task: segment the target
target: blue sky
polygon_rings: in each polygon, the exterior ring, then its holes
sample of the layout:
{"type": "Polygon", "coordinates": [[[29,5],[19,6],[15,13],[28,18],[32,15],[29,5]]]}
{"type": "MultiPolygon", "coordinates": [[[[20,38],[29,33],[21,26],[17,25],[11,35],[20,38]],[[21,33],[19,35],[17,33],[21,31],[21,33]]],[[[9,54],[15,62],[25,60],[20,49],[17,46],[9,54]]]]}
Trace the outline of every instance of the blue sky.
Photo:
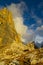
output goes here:
{"type": "MultiPolygon", "coordinates": [[[[20,24],[20,22],[19,23],[20,25],[22,25],[21,27],[22,27],[22,28],[19,29],[19,30],[23,28],[23,30],[22,31],[23,33],[21,33],[21,31],[20,32],[21,34],[23,34],[23,37],[25,39],[26,42],[28,41],[29,42],[29,41],[34,41],[34,40],[37,41],[38,38],[38,41],[40,43],[40,42],[43,42],[43,0],[0,0],[0,9],[4,7],[7,7],[9,10],[11,10],[14,14],[13,16],[15,17],[16,16],[16,18],[17,20],[14,21],[17,21],[18,20],[19,21],[23,22],[20,24]],[[17,10],[17,12],[16,11],[12,11],[13,10],[13,8],[16,8],[14,10],[17,10]],[[22,26],[24,25],[24,27],[28,27],[24,29],[22,26]],[[20,20],[17,19],[20,18],[20,20]],[[12,4],[14,4],[12,5],[12,4]],[[27,31],[25,32],[25,31],[27,31]],[[11,8],[10,7],[11,7],[11,8]],[[17,13],[18,12],[18,13],[17,13]],[[16,13],[16,14],[15,14],[16,13]],[[15,16],[14,15],[15,15],[15,16]],[[23,32],[24,31],[24,32],[23,32]],[[23,34],[24,33],[24,34],[23,34]],[[40,41],[39,41],[40,40],[40,41]]],[[[16,26],[19,25],[16,23],[16,26]]]]}

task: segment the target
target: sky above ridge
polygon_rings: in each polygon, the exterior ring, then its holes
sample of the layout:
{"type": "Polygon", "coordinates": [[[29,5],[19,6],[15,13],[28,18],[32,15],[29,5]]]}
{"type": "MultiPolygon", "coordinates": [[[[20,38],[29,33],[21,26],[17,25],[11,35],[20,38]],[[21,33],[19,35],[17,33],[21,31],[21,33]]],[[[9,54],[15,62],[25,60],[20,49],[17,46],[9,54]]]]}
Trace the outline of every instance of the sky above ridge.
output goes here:
{"type": "Polygon", "coordinates": [[[0,9],[6,7],[11,11],[13,16],[13,20],[15,21],[15,27],[18,33],[20,33],[23,38],[22,40],[27,43],[28,42],[32,41],[39,42],[39,43],[43,42],[43,0],[0,0],[0,9]]]}

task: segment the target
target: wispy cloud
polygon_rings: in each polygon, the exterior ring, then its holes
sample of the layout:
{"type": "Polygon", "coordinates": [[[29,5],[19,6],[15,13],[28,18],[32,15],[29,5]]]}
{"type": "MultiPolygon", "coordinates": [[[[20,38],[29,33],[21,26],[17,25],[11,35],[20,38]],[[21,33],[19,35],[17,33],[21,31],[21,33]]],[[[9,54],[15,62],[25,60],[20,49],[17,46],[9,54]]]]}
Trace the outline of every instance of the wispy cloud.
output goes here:
{"type": "Polygon", "coordinates": [[[14,4],[13,3],[9,6],[6,7],[12,12],[13,18],[15,25],[16,30],[19,34],[23,35],[26,31],[27,30],[27,26],[26,26],[22,23],[24,22],[23,15],[25,9],[27,8],[25,3],[24,2],[20,2],[22,3],[14,4]]]}
{"type": "Polygon", "coordinates": [[[37,27],[36,31],[37,30],[43,30],[43,24],[41,27],[37,27]]]}
{"type": "Polygon", "coordinates": [[[43,25],[39,27],[37,27],[36,32],[38,34],[41,36],[43,36],[43,25]]]}
{"type": "Polygon", "coordinates": [[[34,30],[30,29],[28,29],[26,33],[25,33],[23,37],[25,39],[25,43],[26,41],[27,43],[33,41],[34,41],[35,37],[35,33],[34,30]]]}
{"type": "MultiPolygon", "coordinates": [[[[39,31],[40,27],[39,28],[37,27],[37,30],[35,31],[32,29],[31,28],[33,28],[35,26],[35,24],[33,24],[30,27],[29,26],[27,27],[26,25],[24,25],[24,18],[23,17],[24,12],[26,10],[28,11],[27,5],[25,4],[25,2],[21,2],[17,4],[12,3],[11,5],[7,6],[7,8],[12,12],[14,22],[16,30],[23,37],[21,38],[23,42],[27,43],[31,41],[34,41],[37,38],[36,32],[38,33],[41,33],[41,32],[39,31]]],[[[32,18],[34,18],[34,19],[38,25],[41,25],[42,24],[42,19],[37,16],[36,16],[36,14],[34,14],[34,11],[32,11],[30,14],[32,18]]],[[[42,29],[43,26],[41,28],[42,29]]],[[[43,34],[43,33],[42,33],[43,34]]],[[[39,35],[40,35],[40,34],[39,35]]]]}
{"type": "Polygon", "coordinates": [[[29,28],[32,29],[35,27],[35,24],[31,24],[29,28]]]}
{"type": "Polygon", "coordinates": [[[38,42],[41,46],[41,44],[43,41],[43,25],[41,26],[36,28],[36,33],[35,31],[36,35],[34,40],[37,44],[38,42]]]}
{"type": "Polygon", "coordinates": [[[35,39],[36,44],[38,42],[40,45],[43,41],[43,37],[42,37],[39,35],[37,35],[35,39]]]}
{"type": "Polygon", "coordinates": [[[22,3],[14,4],[13,3],[9,6],[6,7],[12,12],[14,24],[15,24],[15,28],[18,34],[19,33],[22,37],[21,39],[24,43],[25,41],[25,39],[23,37],[26,32],[27,35],[26,31],[28,30],[28,27],[24,25],[24,21],[23,16],[24,12],[27,8],[25,3],[24,2],[20,2],[22,3]]]}
{"type": "Polygon", "coordinates": [[[29,29],[28,28],[28,27],[24,25],[24,18],[23,17],[24,11],[28,9],[25,3],[24,2],[20,2],[22,3],[14,4],[13,3],[9,6],[6,7],[12,12],[13,18],[15,25],[16,31],[23,37],[21,38],[23,42],[27,43],[28,42],[33,41],[34,35],[34,34],[33,30],[29,29]]]}
{"type": "Polygon", "coordinates": [[[31,14],[31,16],[36,22],[36,24],[33,24],[29,27],[31,28],[36,26],[34,25],[37,25],[35,32],[34,30],[35,36],[34,41],[37,42],[41,43],[43,40],[43,22],[42,21],[43,19],[39,18],[34,12],[35,11],[31,11],[30,16],[31,14]]]}
{"type": "Polygon", "coordinates": [[[31,11],[30,16],[31,14],[31,17],[35,20],[38,25],[42,24],[42,19],[37,16],[34,12],[35,11],[31,11]]]}

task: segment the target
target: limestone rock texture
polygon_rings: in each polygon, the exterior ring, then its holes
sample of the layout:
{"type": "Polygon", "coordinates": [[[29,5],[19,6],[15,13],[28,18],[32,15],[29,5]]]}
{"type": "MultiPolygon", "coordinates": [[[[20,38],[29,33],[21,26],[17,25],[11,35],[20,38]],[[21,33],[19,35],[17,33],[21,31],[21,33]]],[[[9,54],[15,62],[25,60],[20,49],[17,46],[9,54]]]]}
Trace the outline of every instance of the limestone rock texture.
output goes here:
{"type": "Polygon", "coordinates": [[[7,8],[4,8],[0,10],[0,65],[43,65],[43,48],[36,49],[33,42],[31,42],[25,45],[26,44],[23,44],[18,33],[17,33],[15,28],[13,19],[12,14],[7,8]]]}

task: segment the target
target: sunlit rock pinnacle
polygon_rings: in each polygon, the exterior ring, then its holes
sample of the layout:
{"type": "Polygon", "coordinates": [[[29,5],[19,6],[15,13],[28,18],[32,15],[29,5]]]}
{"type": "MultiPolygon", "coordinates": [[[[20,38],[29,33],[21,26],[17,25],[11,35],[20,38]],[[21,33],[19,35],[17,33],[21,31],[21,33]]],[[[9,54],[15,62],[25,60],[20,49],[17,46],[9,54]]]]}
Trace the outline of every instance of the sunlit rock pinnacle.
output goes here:
{"type": "Polygon", "coordinates": [[[10,43],[14,40],[19,41],[20,40],[14,26],[14,21],[13,21],[11,12],[10,12],[5,8],[3,9],[1,9],[0,12],[0,45],[2,43],[3,44],[10,43]]]}
{"type": "Polygon", "coordinates": [[[34,42],[31,42],[26,45],[24,45],[20,39],[19,34],[16,32],[15,27],[14,21],[13,21],[11,12],[10,12],[5,8],[3,9],[1,9],[0,12],[0,65],[43,65],[43,48],[37,49],[35,49],[34,42]]]}

